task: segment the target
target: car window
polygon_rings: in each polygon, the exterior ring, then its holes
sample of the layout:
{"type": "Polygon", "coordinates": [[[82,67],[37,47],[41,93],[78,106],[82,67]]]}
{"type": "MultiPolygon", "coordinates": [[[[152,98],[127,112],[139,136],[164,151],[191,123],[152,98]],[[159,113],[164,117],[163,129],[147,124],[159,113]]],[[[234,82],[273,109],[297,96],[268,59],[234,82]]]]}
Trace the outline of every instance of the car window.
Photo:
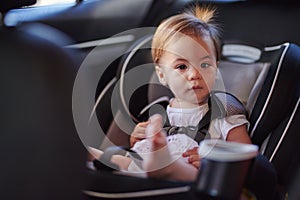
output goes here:
{"type": "Polygon", "coordinates": [[[77,1],[75,0],[37,0],[37,3],[32,6],[40,6],[51,5],[58,4],[69,3],[73,3],[77,1]]]}

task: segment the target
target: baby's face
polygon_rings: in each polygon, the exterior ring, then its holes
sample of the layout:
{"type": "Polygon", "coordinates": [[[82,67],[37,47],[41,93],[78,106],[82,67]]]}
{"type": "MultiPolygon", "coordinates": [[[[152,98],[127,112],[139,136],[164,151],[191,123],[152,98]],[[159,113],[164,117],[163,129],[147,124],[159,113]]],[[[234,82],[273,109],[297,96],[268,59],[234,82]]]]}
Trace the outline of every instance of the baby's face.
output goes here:
{"type": "Polygon", "coordinates": [[[156,68],[159,77],[162,83],[167,84],[178,100],[180,100],[180,107],[194,107],[206,103],[210,92],[214,85],[217,69],[217,65],[215,51],[212,41],[208,37],[206,38],[197,39],[185,36],[173,40],[167,47],[159,61],[159,67],[156,68]]]}

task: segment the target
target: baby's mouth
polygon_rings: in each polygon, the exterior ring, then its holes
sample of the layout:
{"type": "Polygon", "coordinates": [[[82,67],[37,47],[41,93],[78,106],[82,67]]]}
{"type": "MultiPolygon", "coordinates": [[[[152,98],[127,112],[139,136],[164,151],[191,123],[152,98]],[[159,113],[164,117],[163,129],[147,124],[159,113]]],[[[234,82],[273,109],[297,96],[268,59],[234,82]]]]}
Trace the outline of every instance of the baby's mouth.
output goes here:
{"type": "Polygon", "coordinates": [[[191,89],[195,90],[199,89],[203,89],[204,88],[199,85],[196,85],[191,87],[193,88],[191,89]]]}

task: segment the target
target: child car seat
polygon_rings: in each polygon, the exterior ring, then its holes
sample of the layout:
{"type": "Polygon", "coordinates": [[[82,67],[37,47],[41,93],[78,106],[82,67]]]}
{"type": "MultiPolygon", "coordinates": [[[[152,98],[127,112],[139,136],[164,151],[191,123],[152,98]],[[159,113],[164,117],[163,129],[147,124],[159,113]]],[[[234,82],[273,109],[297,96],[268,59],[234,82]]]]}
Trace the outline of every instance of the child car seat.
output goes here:
{"type": "MultiPolygon", "coordinates": [[[[268,152],[274,152],[280,158],[277,148],[271,146],[278,143],[274,137],[280,135],[286,135],[283,132],[285,125],[289,125],[288,131],[295,130],[298,107],[297,103],[299,96],[299,80],[296,78],[299,73],[299,46],[287,43],[272,47],[258,47],[246,45],[243,43],[224,43],[222,53],[222,58],[219,68],[220,74],[217,86],[237,96],[244,104],[249,114],[249,118],[251,125],[249,130],[254,144],[260,145],[261,151],[273,164],[278,174],[278,180],[280,185],[284,187],[288,191],[288,185],[286,181],[285,174],[280,171],[282,163],[278,164],[275,160],[268,156],[268,152]],[[273,101],[279,103],[280,101],[276,95],[284,95],[285,97],[280,104],[285,109],[283,112],[278,110],[273,101]],[[283,89],[285,84],[290,90],[283,89]],[[275,117],[273,113],[277,113],[275,117]]],[[[140,39],[133,47],[134,51],[125,57],[120,65],[119,75],[115,76],[119,78],[123,89],[117,90],[121,101],[120,105],[125,106],[119,110],[126,120],[130,119],[132,124],[136,123],[144,110],[150,106],[157,105],[160,103],[167,102],[172,95],[169,90],[161,86],[152,74],[149,75],[148,71],[143,74],[150,84],[141,84],[140,82],[133,86],[132,76],[124,76],[137,66],[143,65],[144,68],[153,72],[153,65],[149,52],[151,39],[147,36],[140,39]],[[140,50],[135,49],[138,45],[140,50]],[[140,99],[136,102],[134,99],[140,99]],[[133,89],[135,91],[127,91],[133,89]]],[[[109,145],[120,144],[123,146],[128,146],[129,137],[128,133],[124,133],[126,140],[124,143],[124,137],[118,141],[118,136],[122,130],[114,121],[111,125],[111,130],[119,130],[108,132],[109,145]]],[[[262,199],[269,195],[275,191],[260,191],[257,187],[262,199]]],[[[298,171],[299,167],[294,166],[295,174],[298,171]]],[[[286,136],[283,141],[290,140],[286,136]]],[[[296,150],[292,146],[289,151],[296,150]]],[[[289,165],[282,164],[287,169],[289,165]]],[[[291,158],[291,162],[296,160],[291,158]]],[[[276,182],[275,178],[272,182],[276,182]]]]}

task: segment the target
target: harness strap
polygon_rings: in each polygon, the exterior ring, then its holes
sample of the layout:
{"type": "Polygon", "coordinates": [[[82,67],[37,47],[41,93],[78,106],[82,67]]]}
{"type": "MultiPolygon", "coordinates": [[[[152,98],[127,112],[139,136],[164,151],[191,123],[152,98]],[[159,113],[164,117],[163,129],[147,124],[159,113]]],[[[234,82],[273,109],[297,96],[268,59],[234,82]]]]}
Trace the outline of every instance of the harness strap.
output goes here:
{"type": "Polygon", "coordinates": [[[179,134],[185,134],[187,135],[199,143],[201,140],[210,138],[209,131],[208,132],[211,121],[217,118],[223,118],[230,115],[239,114],[246,114],[246,110],[244,108],[242,103],[235,97],[229,93],[217,91],[212,92],[208,102],[209,106],[209,110],[200,121],[197,126],[191,126],[183,127],[171,126],[168,118],[166,115],[166,121],[164,129],[168,135],[179,134]]]}

